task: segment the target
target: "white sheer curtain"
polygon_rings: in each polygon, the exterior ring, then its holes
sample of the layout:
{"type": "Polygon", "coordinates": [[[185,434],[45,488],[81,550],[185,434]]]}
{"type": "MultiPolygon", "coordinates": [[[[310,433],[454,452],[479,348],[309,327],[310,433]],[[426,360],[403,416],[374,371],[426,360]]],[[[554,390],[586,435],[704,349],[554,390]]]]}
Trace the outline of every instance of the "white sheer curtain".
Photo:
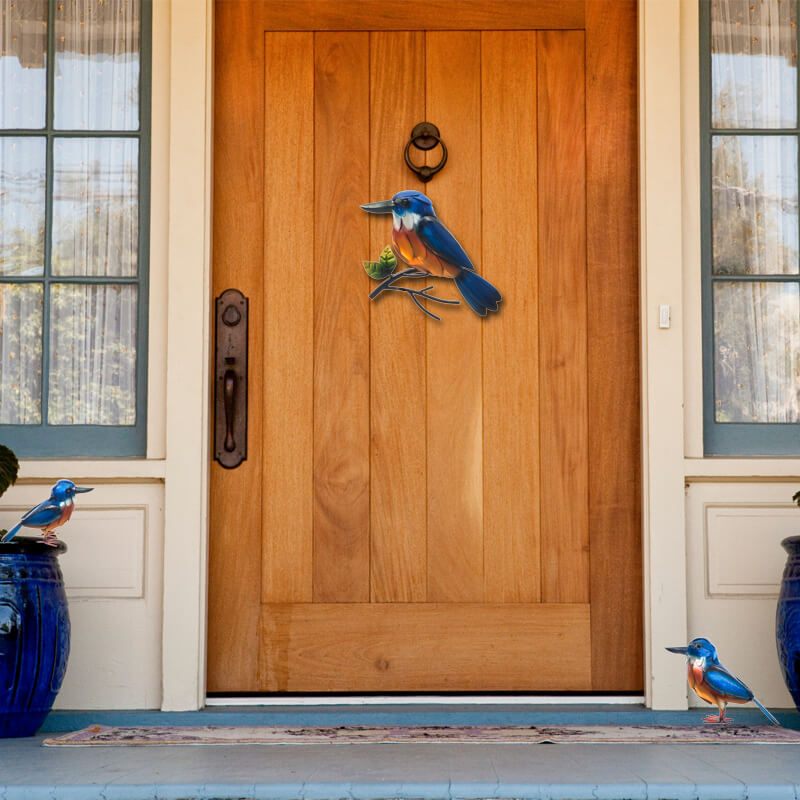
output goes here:
{"type": "Polygon", "coordinates": [[[797,5],[795,0],[712,0],[711,15],[712,84],[712,126],[718,128],[757,128],[794,127],[797,119],[796,46],[797,5]]]}
{"type": "Polygon", "coordinates": [[[712,137],[712,263],[714,275],[732,278],[713,282],[715,418],[718,422],[800,422],[800,285],[796,280],[773,282],[738,279],[756,275],[798,275],[798,140],[795,134],[748,134],[747,130],[793,128],[797,123],[797,0],[711,0],[712,95],[711,100],[712,128],[739,129],[740,133],[712,137]]]}
{"type": "Polygon", "coordinates": [[[30,284],[0,284],[0,424],[37,424],[41,422],[42,341],[42,283],[30,284]]]}
{"type": "Polygon", "coordinates": [[[800,296],[797,283],[717,282],[714,288],[715,320],[715,376],[717,405],[714,418],[720,422],[799,422],[800,417],[800,296]]]}
{"type": "Polygon", "coordinates": [[[55,125],[56,129],[135,130],[139,124],[139,97],[141,0],[59,0],[56,6],[55,27],[56,44],[55,103],[55,125]]]}
{"type": "MultiPolygon", "coordinates": [[[[112,282],[116,278],[135,278],[138,272],[138,139],[123,137],[55,137],[53,167],[52,273],[55,278],[88,276],[113,280],[98,284],[53,282],[50,289],[48,421],[54,424],[128,425],[136,422],[136,374],[137,286],[112,282]]],[[[140,0],[59,0],[56,6],[55,125],[57,130],[134,131],[139,127],[140,0]]]]}

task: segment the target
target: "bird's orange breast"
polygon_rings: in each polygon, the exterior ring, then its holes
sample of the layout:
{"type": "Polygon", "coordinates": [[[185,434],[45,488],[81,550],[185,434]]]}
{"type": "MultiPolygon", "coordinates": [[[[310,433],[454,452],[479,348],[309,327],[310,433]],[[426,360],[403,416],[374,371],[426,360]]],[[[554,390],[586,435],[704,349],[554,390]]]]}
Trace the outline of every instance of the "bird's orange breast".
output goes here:
{"type": "Polygon", "coordinates": [[[703,670],[701,667],[693,665],[689,662],[688,669],[688,681],[690,686],[700,698],[711,704],[717,704],[717,698],[708,685],[705,683],[703,670]]]}
{"type": "Polygon", "coordinates": [[[393,248],[398,256],[410,266],[415,267],[434,276],[454,278],[462,269],[440,258],[427,247],[414,232],[403,228],[393,228],[392,234],[393,248]]]}

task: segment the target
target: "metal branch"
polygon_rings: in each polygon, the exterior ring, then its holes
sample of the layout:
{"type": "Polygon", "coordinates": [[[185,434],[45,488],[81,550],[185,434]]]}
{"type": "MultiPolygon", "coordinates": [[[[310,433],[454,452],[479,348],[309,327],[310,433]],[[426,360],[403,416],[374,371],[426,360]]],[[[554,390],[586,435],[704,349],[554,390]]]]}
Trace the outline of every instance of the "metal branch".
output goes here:
{"type": "Polygon", "coordinates": [[[432,284],[421,290],[392,285],[398,280],[404,278],[427,277],[428,274],[411,268],[389,276],[369,295],[371,301],[384,291],[395,291],[407,293],[421,311],[439,322],[440,318],[422,305],[418,298],[421,297],[441,304],[458,305],[459,301],[439,298],[428,293],[433,289],[432,284]]]}

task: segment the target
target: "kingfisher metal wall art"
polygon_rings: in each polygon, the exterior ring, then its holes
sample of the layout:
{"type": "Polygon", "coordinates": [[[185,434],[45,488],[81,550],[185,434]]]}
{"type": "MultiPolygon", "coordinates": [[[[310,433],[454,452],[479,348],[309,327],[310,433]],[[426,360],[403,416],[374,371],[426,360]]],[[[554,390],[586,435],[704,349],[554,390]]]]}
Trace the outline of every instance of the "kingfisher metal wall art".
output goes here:
{"type": "Polygon", "coordinates": [[[420,298],[443,304],[458,305],[459,301],[442,299],[431,294],[432,284],[420,290],[394,284],[402,279],[437,277],[453,279],[463,298],[474,312],[483,317],[490,311],[496,311],[502,298],[498,290],[478,274],[461,245],[438,218],[430,198],[417,191],[400,191],[389,200],[365,204],[360,207],[371,214],[392,214],[392,244],[385,248],[377,262],[363,261],[365,270],[375,280],[382,281],[370,295],[371,301],[386,290],[405,292],[424,313],[437,320],[441,319],[420,303],[420,298]],[[395,271],[398,260],[407,265],[406,269],[395,271]]]}

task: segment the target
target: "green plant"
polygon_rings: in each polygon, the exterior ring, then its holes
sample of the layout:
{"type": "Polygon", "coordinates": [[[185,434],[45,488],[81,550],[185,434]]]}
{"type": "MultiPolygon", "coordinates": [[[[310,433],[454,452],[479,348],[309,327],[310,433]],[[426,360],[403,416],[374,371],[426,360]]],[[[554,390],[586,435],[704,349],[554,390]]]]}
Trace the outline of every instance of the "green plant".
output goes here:
{"type": "MultiPolygon", "coordinates": [[[[0,497],[12,485],[16,482],[18,476],[19,466],[18,460],[14,452],[9,448],[4,445],[0,444],[0,497]]],[[[0,539],[7,532],[5,528],[0,531],[0,539]]]]}
{"type": "Polygon", "coordinates": [[[10,448],[0,444],[0,496],[2,496],[8,488],[16,482],[18,476],[19,466],[18,460],[14,452],[10,448]]]}

